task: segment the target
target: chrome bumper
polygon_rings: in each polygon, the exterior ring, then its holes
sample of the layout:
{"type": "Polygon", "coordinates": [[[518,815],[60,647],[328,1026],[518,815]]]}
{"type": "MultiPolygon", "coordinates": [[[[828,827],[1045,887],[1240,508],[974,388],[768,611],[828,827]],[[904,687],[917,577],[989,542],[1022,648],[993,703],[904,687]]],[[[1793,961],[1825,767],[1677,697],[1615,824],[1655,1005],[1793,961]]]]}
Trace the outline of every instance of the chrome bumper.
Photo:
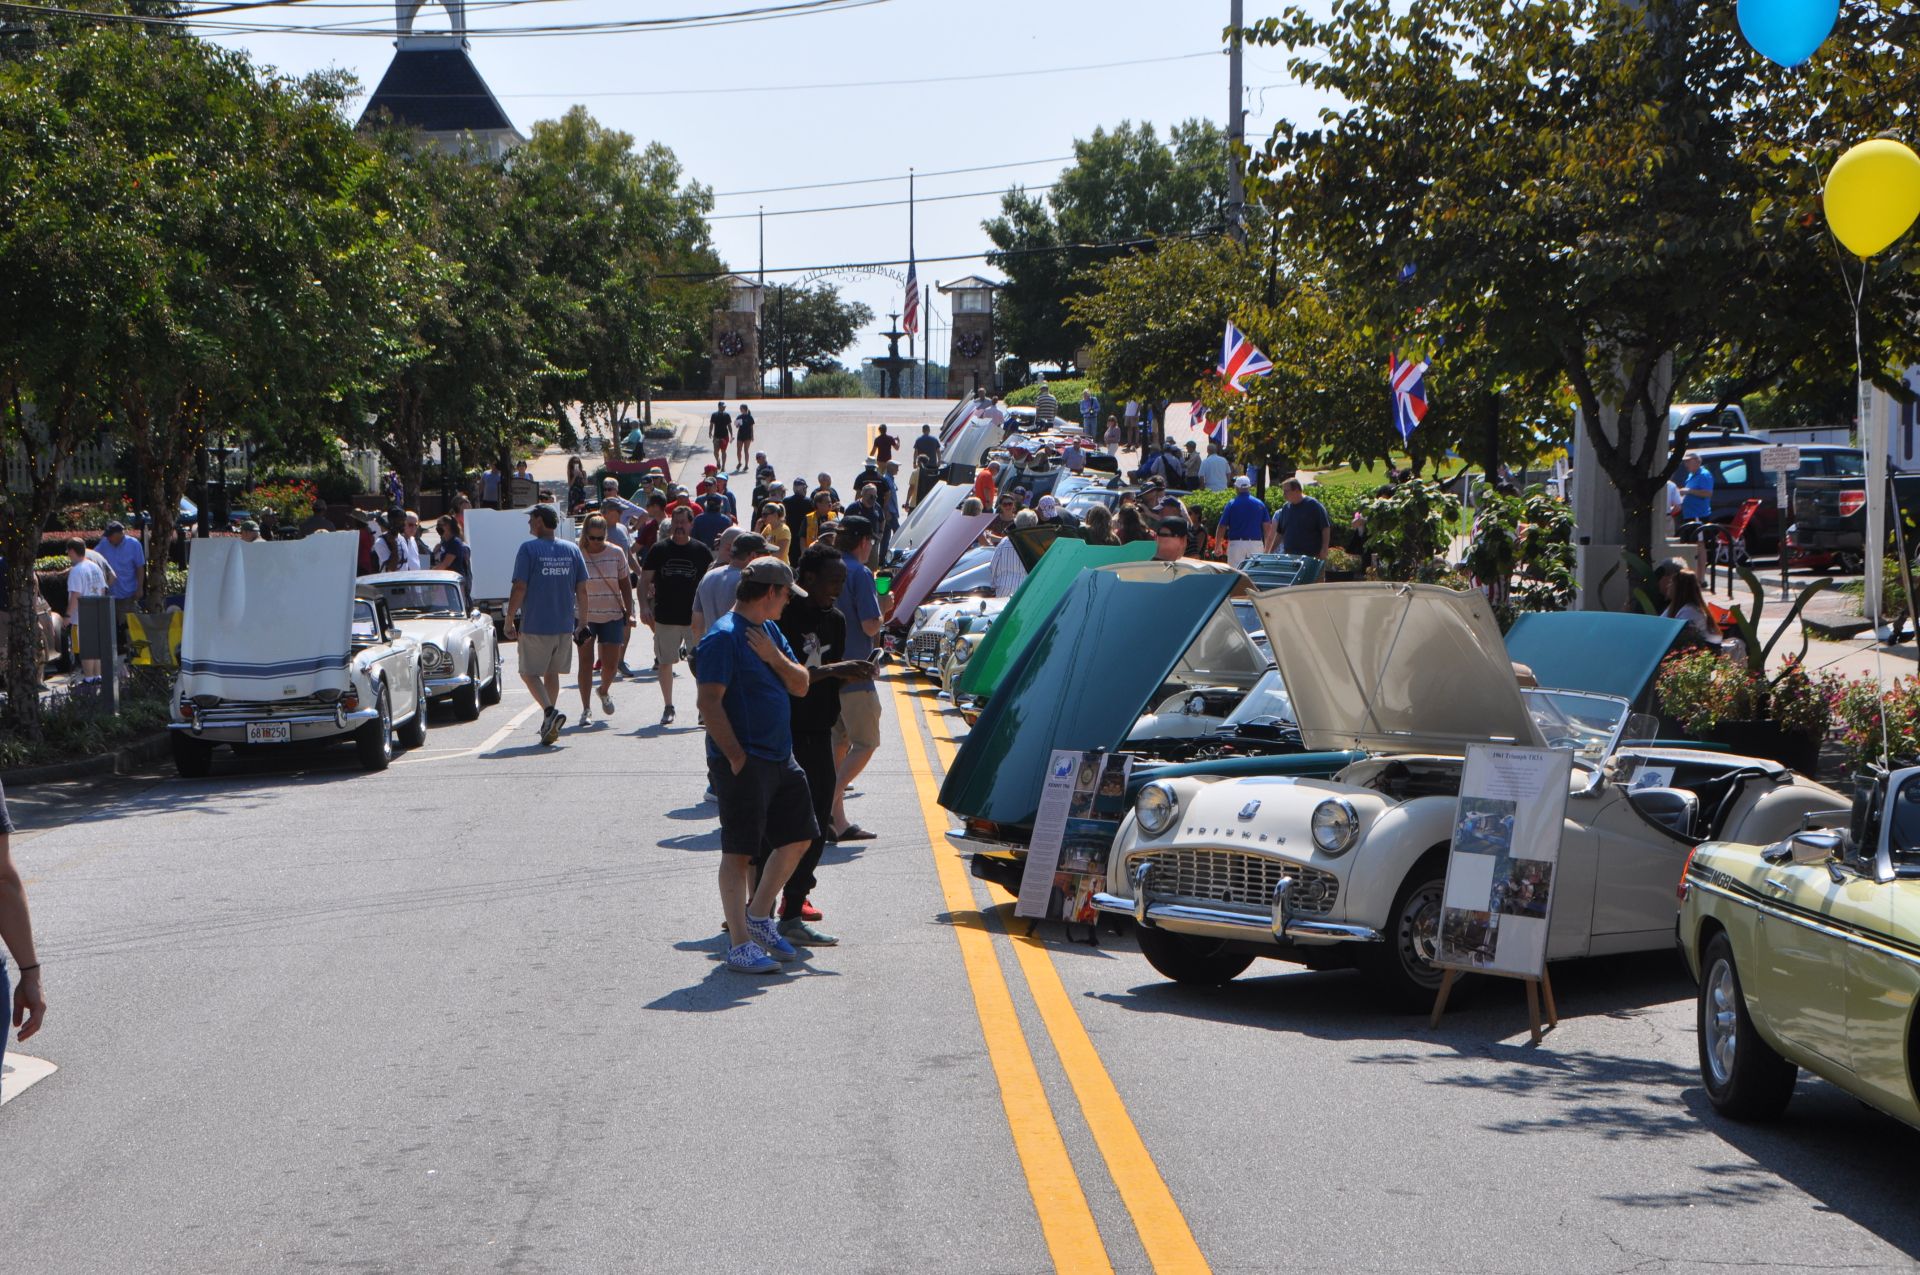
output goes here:
{"type": "Polygon", "coordinates": [[[355,725],[375,719],[379,716],[377,709],[365,708],[349,711],[342,710],[330,715],[310,714],[291,716],[265,717],[250,720],[225,720],[207,724],[197,719],[190,722],[169,722],[166,729],[188,731],[198,736],[209,730],[219,732],[238,730],[244,734],[246,727],[256,721],[262,724],[285,724],[291,726],[325,725],[344,730],[351,724],[355,725]]]}
{"type": "Polygon", "coordinates": [[[439,678],[428,678],[424,680],[425,689],[430,697],[434,697],[464,688],[473,684],[475,679],[464,674],[439,678]]]}
{"type": "Polygon", "coordinates": [[[1201,925],[1243,932],[1244,937],[1266,938],[1276,942],[1292,940],[1359,942],[1384,942],[1385,935],[1369,927],[1296,919],[1289,914],[1288,895],[1295,878],[1284,876],[1274,888],[1269,914],[1265,916],[1196,904],[1153,901],[1147,884],[1153,864],[1146,861],[1135,866],[1132,899],[1097,891],[1089,901],[1098,911],[1131,916],[1139,926],[1150,927],[1168,922],[1201,925]]]}
{"type": "Polygon", "coordinates": [[[1006,842],[968,836],[962,830],[950,829],[945,834],[949,842],[957,848],[976,852],[1026,854],[1029,846],[1021,843],[1006,842]]]}

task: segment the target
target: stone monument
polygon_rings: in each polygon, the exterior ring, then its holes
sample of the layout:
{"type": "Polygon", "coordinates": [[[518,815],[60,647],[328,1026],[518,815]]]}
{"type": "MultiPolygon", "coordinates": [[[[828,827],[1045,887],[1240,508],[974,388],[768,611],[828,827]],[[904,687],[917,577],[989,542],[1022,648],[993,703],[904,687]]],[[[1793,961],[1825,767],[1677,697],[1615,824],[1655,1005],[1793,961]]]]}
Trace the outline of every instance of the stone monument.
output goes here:
{"type": "Polygon", "coordinates": [[[998,390],[994,359],[993,294],[1002,285],[974,275],[940,286],[938,291],[951,297],[951,334],[947,387],[949,395],[969,399],[978,389],[993,393],[998,390]]]}
{"type": "Polygon", "coordinates": [[[731,402],[742,397],[758,398],[760,389],[759,339],[763,286],[754,280],[734,273],[723,278],[728,290],[725,303],[713,313],[711,339],[711,373],[708,395],[731,402]]]}

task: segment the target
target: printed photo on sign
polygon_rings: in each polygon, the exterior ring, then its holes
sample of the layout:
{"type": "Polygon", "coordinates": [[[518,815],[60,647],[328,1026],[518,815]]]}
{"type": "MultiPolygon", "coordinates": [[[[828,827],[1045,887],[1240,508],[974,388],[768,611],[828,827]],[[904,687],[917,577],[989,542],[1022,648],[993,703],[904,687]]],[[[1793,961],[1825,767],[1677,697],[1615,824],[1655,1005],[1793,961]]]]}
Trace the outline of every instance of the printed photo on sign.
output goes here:
{"type": "Polygon", "coordinates": [[[1460,853],[1504,855],[1511,851],[1517,803],[1513,801],[1481,797],[1461,798],[1453,843],[1455,850],[1460,853]]]}
{"type": "Polygon", "coordinates": [[[1491,911],[1449,909],[1445,912],[1440,935],[1439,959],[1441,963],[1467,967],[1489,967],[1495,959],[1500,917],[1491,911]]]}
{"type": "Polygon", "coordinates": [[[1108,855],[1126,809],[1126,792],[1132,758],[1059,751],[1050,760],[1015,915],[1089,924],[1095,919],[1090,897],[1104,888],[1108,855]]]}
{"type": "Polygon", "coordinates": [[[1554,864],[1538,860],[1514,859],[1507,862],[1507,871],[1495,880],[1489,907],[1495,912],[1510,915],[1546,919],[1554,864]]]}

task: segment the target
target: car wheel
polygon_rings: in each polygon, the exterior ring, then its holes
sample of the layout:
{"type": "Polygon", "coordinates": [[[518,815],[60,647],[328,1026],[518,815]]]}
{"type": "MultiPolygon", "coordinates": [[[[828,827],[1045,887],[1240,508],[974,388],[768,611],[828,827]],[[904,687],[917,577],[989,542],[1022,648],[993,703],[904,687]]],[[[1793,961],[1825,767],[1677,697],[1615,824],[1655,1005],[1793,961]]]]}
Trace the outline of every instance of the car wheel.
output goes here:
{"type": "Polygon", "coordinates": [[[1172,933],[1154,927],[1139,927],[1136,932],[1140,950],[1154,969],[1172,981],[1188,985],[1218,986],[1229,982],[1248,967],[1254,958],[1250,955],[1230,951],[1224,941],[1172,933]]]}
{"type": "Polygon", "coordinates": [[[413,714],[406,723],[397,728],[396,734],[399,742],[403,747],[411,749],[423,746],[426,741],[428,722],[428,704],[423,681],[418,685],[415,709],[413,714]]]}
{"type": "Polygon", "coordinates": [[[503,660],[498,640],[496,640],[493,658],[491,676],[480,692],[480,702],[484,705],[495,705],[501,702],[503,691],[502,671],[503,660]]]}
{"type": "Polygon", "coordinates": [[[455,717],[462,721],[473,721],[479,717],[481,710],[481,687],[476,659],[470,656],[468,672],[469,684],[458,689],[451,698],[455,717]]]}
{"type": "Polygon", "coordinates": [[[1415,866],[1397,893],[1390,913],[1385,943],[1365,945],[1362,969],[1399,1006],[1411,1012],[1431,1009],[1444,972],[1432,963],[1437,951],[1445,875],[1445,858],[1428,857],[1415,866]]]}
{"type": "Polygon", "coordinates": [[[207,777],[211,771],[213,745],[205,741],[192,738],[186,731],[174,731],[170,736],[172,755],[179,777],[195,779],[207,777]]]}
{"type": "Polygon", "coordinates": [[[1759,1035],[1745,1006],[1730,939],[1723,933],[1715,935],[1705,949],[1697,1007],[1698,1041],[1701,1074],[1708,1097],[1718,1112],[1737,1120],[1765,1120],[1777,1117],[1790,1099],[1797,1076],[1797,1066],[1782,1057],[1759,1035]]]}
{"type": "Polygon", "coordinates": [[[394,750],[393,731],[387,688],[383,682],[376,692],[376,717],[362,725],[356,733],[355,740],[358,757],[364,770],[379,771],[386,769],[392,759],[394,750]]]}

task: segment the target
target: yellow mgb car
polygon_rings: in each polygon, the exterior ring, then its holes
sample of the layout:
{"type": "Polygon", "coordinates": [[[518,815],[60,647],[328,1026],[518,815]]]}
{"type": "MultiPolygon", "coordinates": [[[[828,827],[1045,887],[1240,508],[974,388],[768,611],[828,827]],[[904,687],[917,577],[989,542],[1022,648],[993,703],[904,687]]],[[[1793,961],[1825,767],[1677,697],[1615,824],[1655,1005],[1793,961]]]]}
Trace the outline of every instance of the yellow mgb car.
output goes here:
{"type": "MultiPolygon", "coordinates": [[[[1914,1017],[1920,998],[1920,766],[1864,776],[1844,827],[1810,827],[1768,847],[1703,843],[1690,858],[1681,883],[1680,939],[1698,982],[1698,1044],[1703,1084],[1715,1108],[1732,1118],[1763,1119],[1778,1115],[1791,1096],[1801,1067],[1897,1119],[1920,1128],[1920,1036],[1914,1017]]],[[[1808,823],[1834,822],[1816,814],[1808,823]]]]}

